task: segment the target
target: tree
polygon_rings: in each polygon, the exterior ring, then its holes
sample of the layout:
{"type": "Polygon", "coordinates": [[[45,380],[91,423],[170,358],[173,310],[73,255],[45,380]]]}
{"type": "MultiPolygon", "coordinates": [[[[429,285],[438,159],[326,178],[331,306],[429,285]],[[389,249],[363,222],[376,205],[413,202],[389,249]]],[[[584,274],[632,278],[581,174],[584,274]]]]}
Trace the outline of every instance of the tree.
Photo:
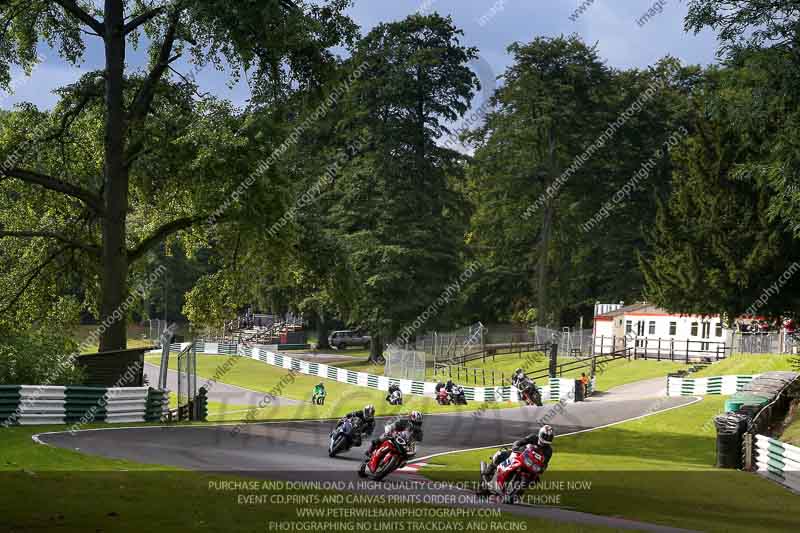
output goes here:
{"type": "MultiPolygon", "coordinates": [[[[371,360],[380,360],[384,344],[417,319],[437,298],[458,273],[464,230],[456,224],[459,199],[448,180],[460,174],[461,154],[437,145],[436,140],[449,132],[446,125],[464,114],[479,83],[467,64],[477,53],[459,42],[460,33],[449,17],[413,15],[400,22],[377,25],[356,47],[351,65],[368,65],[369,72],[355,83],[344,106],[341,136],[345,144],[359,137],[366,140],[363,153],[348,164],[337,178],[327,203],[330,240],[339,243],[349,283],[346,292],[338,290],[335,301],[349,323],[362,325],[373,334],[371,360]]],[[[423,322],[427,328],[436,322],[436,315],[423,322]]]]}
{"type": "MultiPolygon", "coordinates": [[[[102,40],[106,67],[67,89],[60,111],[48,118],[52,127],[36,138],[25,138],[23,129],[10,132],[18,137],[3,146],[3,181],[10,180],[15,193],[40,192],[48,201],[71,207],[90,230],[91,239],[77,241],[62,231],[74,221],[63,220],[55,230],[3,228],[2,238],[35,239],[49,248],[42,262],[32,270],[33,277],[66,254],[76,252],[97,266],[98,317],[110,317],[124,305],[132,265],[167,236],[196,226],[209,217],[208,180],[187,191],[187,170],[175,179],[168,170],[180,168],[175,157],[166,162],[158,157],[199,132],[195,125],[182,123],[177,130],[171,129],[184,113],[213,128],[204,141],[220,135],[228,147],[205,146],[183,164],[204,166],[205,177],[231,181],[252,171],[244,161],[233,161],[221,150],[242,145],[235,113],[208,98],[185,98],[197,89],[181,75],[172,76],[181,58],[195,66],[230,64],[234,81],[246,70],[263,103],[278,102],[294,90],[320,86],[334,58],[328,49],[351,41],[356,29],[343,13],[349,0],[332,0],[322,5],[281,0],[233,2],[222,0],[135,1],[106,0],[101,10],[91,3],[72,0],[33,1],[13,0],[0,6],[0,84],[7,89],[13,64],[28,70],[37,62],[37,46],[42,39],[54,44],[67,63],[75,65],[82,59],[88,37],[102,40]],[[51,174],[35,168],[31,154],[19,154],[18,142],[53,152],[82,136],[76,128],[91,111],[102,150],[87,154],[93,164],[77,170],[51,168],[51,174]],[[150,186],[157,183],[172,191],[169,220],[160,219],[142,208],[140,220],[131,211],[154,200],[150,186]],[[144,73],[126,71],[126,50],[144,35],[149,43],[150,64],[144,73]],[[154,176],[152,164],[165,173],[154,176]],[[176,198],[183,187],[185,197],[176,198]]],[[[126,347],[125,321],[117,319],[103,332],[101,351],[126,347]]]]}
{"type": "Polygon", "coordinates": [[[558,318],[559,305],[549,295],[555,260],[553,245],[557,238],[561,218],[565,215],[563,196],[569,188],[576,188],[596,169],[596,159],[570,173],[569,180],[559,181],[578,155],[600,134],[610,116],[608,108],[599,104],[609,87],[611,73],[598,57],[595,49],[587,46],[576,36],[552,38],[538,38],[528,44],[516,43],[508,48],[515,60],[504,75],[505,82],[492,100],[494,110],[488,114],[485,124],[470,134],[469,139],[477,147],[470,171],[473,188],[473,201],[476,207],[472,223],[471,243],[479,257],[485,257],[491,285],[481,295],[480,299],[491,298],[497,313],[504,306],[507,313],[534,306],[543,322],[558,318]]]}
{"type": "Polygon", "coordinates": [[[769,158],[772,124],[780,114],[760,113],[768,110],[752,100],[752,92],[742,89],[742,81],[753,76],[754,72],[738,68],[722,68],[709,70],[704,82],[693,94],[694,108],[689,135],[673,154],[674,171],[671,196],[659,209],[653,234],[652,255],[643,254],[642,265],[647,283],[648,299],[672,311],[703,314],[720,313],[731,321],[743,313],[780,317],[795,314],[799,300],[796,289],[800,280],[792,276],[800,267],[800,244],[783,224],[773,220],[768,210],[773,195],[767,180],[757,176],[742,179],[741,168],[769,158]]]}
{"type": "Polygon", "coordinates": [[[740,73],[729,78],[729,89],[740,95],[738,122],[763,141],[763,149],[758,159],[739,162],[736,170],[737,178],[752,181],[772,190],[772,199],[768,208],[773,220],[782,222],[796,237],[800,237],[800,147],[796,134],[800,125],[800,17],[797,0],[755,1],[712,0],[691,2],[686,19],[686,29],[697,32],[707,27],[716,31],[721,44],[720,51],[727,59],[726,65],[740,73]]]}

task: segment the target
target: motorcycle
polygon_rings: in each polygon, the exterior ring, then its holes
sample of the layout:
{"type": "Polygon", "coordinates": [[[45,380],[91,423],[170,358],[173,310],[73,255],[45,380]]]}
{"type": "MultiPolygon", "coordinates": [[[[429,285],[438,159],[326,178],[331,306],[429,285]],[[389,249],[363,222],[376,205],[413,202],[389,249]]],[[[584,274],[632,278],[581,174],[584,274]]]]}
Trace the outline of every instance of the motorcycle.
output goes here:
{"type": "Polygon", "coordinates": [[[534,405],[539,406],[543,406],[541,392],[531,380],[527,380],[518,384],[517,386],[521,399],[529,406],[534,405]]]}
{"type": "Polygon", "coordinates": [[[329,434],[329,444],[328,449],[329,457],[333,457],[338,453],[348,451],[354,445],[360,445],[360,442],[356,444],[357,437],[361,435],[358,421],[347,418],[336,428],[329,434]]]}
{"type": "Polygon", "coordinates": [[[316,405],[324,405],[325,398],[327,393],[324,391],[321,392],[312,394],[312,403],[316,405]]]}
{"type": "Polygon", "coordinates": [[[406,465],[407,460],[415,455],[415,442],[410,431],[403,431],[392,435],[376,449],[372,453],[369,459],[361,464],[358,472],[359,476],[369,478],[375,481],[380,481],[392,472],[406,465]]]}
{"type": "Polygon", "coordinates": [[[500,498],[503,503],[514,503],[518,501],[528,487],[537,482],[545,467],[545,458],[534,445],[528,444],[524,450],[518,451],[512,451],[508,458],[499,464],[490,478],[487,477],[487,464],[481,461],[480,470],[480,479],[478,495],[492,495],[500,498]]]}
{"type": "Polygon", "coordinates": [[[466,399],[463,387],[459,386],[455,386],[450,394],[450,398],[453,403],[457,405],[467,405],[467,399],[466,399]]]}
{"type": "Polygon", "coordinates": [[[402,405],[403,399],[402,392],[399,390],[395,390],[389,395],[388,401],[390,405],[402,405]]]}
{"type": "Polygon", "coordinates": [[[436,399],[440,405],[449,405],[451,402],[450,394],[444,388],[442,388],[438,391],[436,399]]]}

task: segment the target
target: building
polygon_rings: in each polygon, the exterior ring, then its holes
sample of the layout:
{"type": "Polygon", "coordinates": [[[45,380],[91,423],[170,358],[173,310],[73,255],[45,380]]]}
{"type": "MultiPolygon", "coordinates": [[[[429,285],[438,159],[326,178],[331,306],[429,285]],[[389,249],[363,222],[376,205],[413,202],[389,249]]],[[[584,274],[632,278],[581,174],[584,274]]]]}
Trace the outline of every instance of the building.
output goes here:
{"type": "Polygon", "coordinates": [[[618,304],[596,304],[593,325],[593,349],[595,354],[606,353],[632,347],[637,357],[678,359],[696,359],[702,357],[720,358],[729,353],[733,342],[733,330],[724,327],[719,315],[699,315],[671,313],[654,305],[644,302],[626,306],[622,301],[618,304]]]}

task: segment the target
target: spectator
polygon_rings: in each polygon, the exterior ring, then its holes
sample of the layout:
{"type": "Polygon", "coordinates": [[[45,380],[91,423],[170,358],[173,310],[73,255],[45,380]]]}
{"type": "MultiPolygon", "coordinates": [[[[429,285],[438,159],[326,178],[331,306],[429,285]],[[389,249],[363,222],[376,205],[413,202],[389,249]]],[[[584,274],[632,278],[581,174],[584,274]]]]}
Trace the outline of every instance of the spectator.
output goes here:
{"type": "Polygon", "coordinates": [[[582,385],[583,390],[583,394],[582,397],[586,399],[588,391],[588,386],[590,381],[587,375],[583,372],[582,371],[580,381],[582,385]]]}

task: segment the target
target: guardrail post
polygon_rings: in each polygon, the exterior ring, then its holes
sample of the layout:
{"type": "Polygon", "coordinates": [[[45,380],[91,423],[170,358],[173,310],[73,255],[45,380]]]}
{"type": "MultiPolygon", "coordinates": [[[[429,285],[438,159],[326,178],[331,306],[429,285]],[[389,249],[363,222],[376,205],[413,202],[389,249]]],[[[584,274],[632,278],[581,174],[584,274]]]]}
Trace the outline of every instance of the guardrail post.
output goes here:
{"type": "Polygon", "coordinates": [[[743,443],[743,469],[747,471],[753,471],[753,443],[754,437],[752,433],[748,432],[744,434],[743,443]]]}

